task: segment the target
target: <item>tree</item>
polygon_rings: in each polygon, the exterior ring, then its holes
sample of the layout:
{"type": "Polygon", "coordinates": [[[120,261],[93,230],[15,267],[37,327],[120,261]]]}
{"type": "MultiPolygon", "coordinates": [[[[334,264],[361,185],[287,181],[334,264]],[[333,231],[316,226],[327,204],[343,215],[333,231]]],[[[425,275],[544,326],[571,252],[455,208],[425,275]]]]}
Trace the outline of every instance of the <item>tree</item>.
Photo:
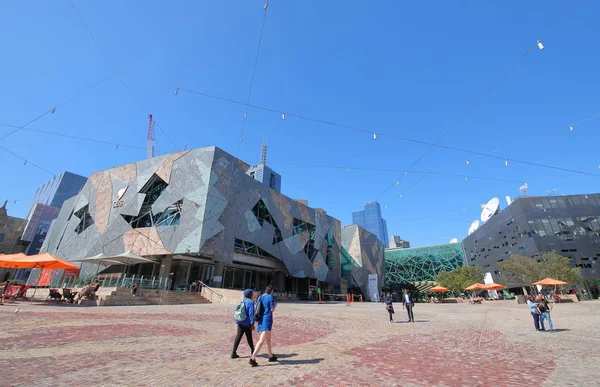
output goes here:
{"type": "Polygon", "coordinates": [[[507,261],[502,262],[498,265],[502,273],[502,279],[506,285],[521,285],[530,286],[534,283],[545,278],[551,278],[567,282],[571,284],[581,281],[581,272],[580,268],[572,268],[570,264],[570,258],[562,256],[553,251],[542,253],[539,256],[532,258],[516,254],[511,256],[507,261]]]}
{"type": "Polygon", "coordinates": [[[581,281],[581,269],[577,267],[575,268],[571,267],[571,259],[560,255],[553,251],[551,252],[542,253],[538,258],[542,267],[541,273],[543,277],[539,279],[550,278],[557,279],[572,284],[581,281]]]}
{"type": "Polygon", "coordinates": [[[524,285],[531,286],[531,284],[544,278],[541,273],[541,267],[535,259],[514,253],[509,259],[498,264],[498,266],[501,272],[501,281],[508,286],[513,285],[524,285]]]}
{"type": "Polygon", "coordinates": [[[436,278],[436,282],[440,285],[447,288],[452,292],[456,294],[462,292],[465,288],[478,282],[482,282],[484,277],[483,269],[481,267],[473,266],[463,266],[455,268],[452,272],[441,272],[436,278]]]}

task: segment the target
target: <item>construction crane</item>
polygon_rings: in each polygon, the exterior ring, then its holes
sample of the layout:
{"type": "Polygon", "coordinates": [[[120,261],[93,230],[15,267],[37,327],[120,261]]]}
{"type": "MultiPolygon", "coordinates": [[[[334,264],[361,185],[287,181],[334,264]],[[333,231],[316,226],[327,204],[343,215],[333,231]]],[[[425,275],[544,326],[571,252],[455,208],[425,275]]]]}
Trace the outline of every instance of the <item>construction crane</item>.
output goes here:
{"type": "Polygon", "coordinates": [[[155,139],[154,134],[154,126],[155,122],[153,121],[153,117],[151,113],[148,117],[149,120],[147,138],[147,157],[150,158],[154,157],[154,143],[155,139]]]}

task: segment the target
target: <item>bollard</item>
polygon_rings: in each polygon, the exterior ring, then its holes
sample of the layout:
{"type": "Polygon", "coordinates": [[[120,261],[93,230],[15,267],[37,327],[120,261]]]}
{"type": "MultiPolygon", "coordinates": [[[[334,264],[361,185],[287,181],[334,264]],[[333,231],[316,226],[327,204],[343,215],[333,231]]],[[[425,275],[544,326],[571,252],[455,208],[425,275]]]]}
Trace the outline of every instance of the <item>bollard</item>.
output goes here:
{"type": "Polygon", "coordinates": [[[363,297],[361,293],[360,298],[360,302],[363,302],[363,297]]]}
{"type": "Polygon", "coordinates": [[[288,297],[288,293],[286,291],[284,294],[284,301],[287,301],[288,297]]]}
{"type": "Polygon", "coordinates": [[[323,304],[322,299],[320,291],[318,295],[319,297],[319,304],[322,304],[322,302],[323,304]]]}

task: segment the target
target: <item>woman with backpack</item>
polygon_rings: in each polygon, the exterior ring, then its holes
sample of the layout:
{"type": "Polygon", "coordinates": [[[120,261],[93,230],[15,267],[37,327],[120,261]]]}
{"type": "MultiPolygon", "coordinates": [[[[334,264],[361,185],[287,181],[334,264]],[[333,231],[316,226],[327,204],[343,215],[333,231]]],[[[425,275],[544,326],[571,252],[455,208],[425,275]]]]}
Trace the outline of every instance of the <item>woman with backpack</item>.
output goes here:
{"type": "Polygon", "coordinates": [[[236,352],[243,335],[245,335],[249,346],[251,350],[251,356],[254,351],[254,347],[252,333],[254,329],[254,318],[255,312],[254,303],[252,299],[253,297],[253,289],[246,289],[244,292],[244,298],[236,310],[234,316],[237,326],[237,334],[235,339],[231,358],[234,359],[239,358],[236,352]]]}
{"type": "Polygon", "coordinates": [[[269,356],[268,362],[273,362],[277,361],[277,357],[273,354],[271,340],[271,331],[273,324],[273,313],[276,307],[274,298],[271,294],[273,289],[268,285],[263,295],[260,296],[256,304],[255,319],[258,323],[258,327],[257,330],[260,335],[259,340],[248,363],[253,367],[257,366],[256,357],[260,350],[262,345],[266,343],[269,356]]]}

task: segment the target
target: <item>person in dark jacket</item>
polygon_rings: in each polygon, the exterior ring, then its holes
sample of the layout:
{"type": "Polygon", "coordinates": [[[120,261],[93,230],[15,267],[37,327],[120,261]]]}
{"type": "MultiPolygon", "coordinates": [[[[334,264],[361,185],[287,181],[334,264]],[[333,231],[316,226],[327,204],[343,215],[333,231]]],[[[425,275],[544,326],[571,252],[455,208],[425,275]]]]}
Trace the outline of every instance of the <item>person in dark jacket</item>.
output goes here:
{"type": "Polygon", "coordinates": [[[408,322],[414,322],[414,317],[413,313],[414,301],[409,293],[408,289],[405,289],[402,298],[403,307],[405,307],[407,311],[408,317],[408,322]]]}
{"type": "Polygon", "coordinates": [[[253,289],[246,289],[244,292],[244,300],[243,300],[246,311],[247,318],[243,321],[237,321],[237,335],[234,342],[233,350],[231,356],[232,360],[240,357],[237,354],[237,350],[242,337],[245,334],[249,346],[251,350],[251,355],[254,351],[254,346],[252,332],[255,328],[254,323],[254,311],[255,309],[253,299],[253,289]]]}
{"type": "Polygon", "coordinates": [[[387,312],[388,310],[389,315],[390,323],[393,323],[393,315],[394,313],[392,293],[388,293],[384,300],[386,307],[387,312]]]}

